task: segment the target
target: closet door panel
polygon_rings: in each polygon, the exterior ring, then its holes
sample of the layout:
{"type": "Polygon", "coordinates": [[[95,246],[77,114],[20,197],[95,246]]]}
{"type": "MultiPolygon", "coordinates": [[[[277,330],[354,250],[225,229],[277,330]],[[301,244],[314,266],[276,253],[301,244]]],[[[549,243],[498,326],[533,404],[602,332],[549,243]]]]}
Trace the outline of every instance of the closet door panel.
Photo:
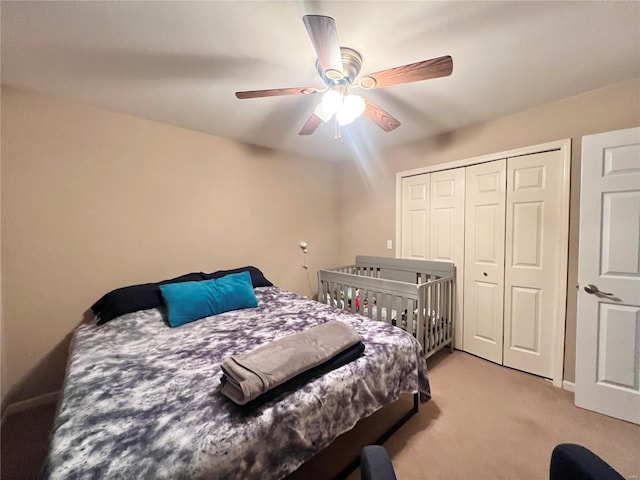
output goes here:
{"type": "Polygon", "coordinates": [[[402,232],[401,237],[402,241],[401,252],[401,257],[415,259],[428,260],[429,255],[430,185],[430,174],[424,174],[411,177],[406,177],[402,179],[402,232]]]}
{"type": "Polygon", "coordinates": [[[504,257],[506,165],[506,159],[466,167],[465,223],[464,282],[464,333],[464,350],[489,360],[501,364],[503,359],[504,257]]]}
{"type": "Polygon", "coordinates": [[[505,310],[504,365],[548,378],[553,378],[553,356],[557,293],[560,289],[557,283],[555,267],[561,255],[566,254],[558,240],[562,186],[562,155],[558,150],[507,159],[507,198],[506,219],[507,225],[505,275],[505,310]]]}
{"type": "Polygon", "coordinates": [[[462,319],[464,282],[464,247],[465,171],[464,167],[431,173],[431,192],[430,211],[431,215],[430,236],[430,260],[453,262],[456,266],[456,296],[454,304],[455,311],[454,332],[454,348],[463,349],[463,323],[462,319]]]}

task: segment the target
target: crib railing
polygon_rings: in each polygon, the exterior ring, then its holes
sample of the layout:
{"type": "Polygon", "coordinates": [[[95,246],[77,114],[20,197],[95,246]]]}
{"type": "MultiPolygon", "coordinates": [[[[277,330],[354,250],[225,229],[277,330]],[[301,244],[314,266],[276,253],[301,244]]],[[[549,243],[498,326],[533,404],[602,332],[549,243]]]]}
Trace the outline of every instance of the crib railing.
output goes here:
{"type": "Polygon", "coordinates": [[[426,309],[419,313],[424,313],[424,320],[418,320],[419,326],[425,325],[424,336],[417,337],[423,340],[423,347],[428,357],[448,345],[453,349],[453,336],[454,332],[453,323],[455,317],[454,304],[455,306],[454,295],[455,293],[453,277],[447,277],[420,285],[420,304],[425,306],[426,309]]]}

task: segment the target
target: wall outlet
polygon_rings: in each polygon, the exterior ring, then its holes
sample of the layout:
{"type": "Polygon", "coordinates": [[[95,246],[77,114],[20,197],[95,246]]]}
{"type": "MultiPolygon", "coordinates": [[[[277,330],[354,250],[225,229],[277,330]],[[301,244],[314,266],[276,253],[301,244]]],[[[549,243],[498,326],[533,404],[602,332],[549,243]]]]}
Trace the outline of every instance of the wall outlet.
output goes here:
{"type": "Polygon", "coordinates": [[[386,243],[386,247],[387,249],[391,249],[393,248],[393,244],[392,240],[387,240],[386,243]]]}

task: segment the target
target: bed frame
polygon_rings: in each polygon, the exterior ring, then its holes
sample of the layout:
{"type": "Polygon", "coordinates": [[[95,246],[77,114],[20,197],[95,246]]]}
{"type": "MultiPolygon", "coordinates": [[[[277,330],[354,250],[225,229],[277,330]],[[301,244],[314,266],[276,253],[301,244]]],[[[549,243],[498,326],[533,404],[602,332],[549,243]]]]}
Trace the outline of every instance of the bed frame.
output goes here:
{"type": "Polygon", "coordinates": [[[393,324],[413,334],[420,343],[427,358],[446,346],[453,350],[454,318],[455,267],[453,263],[366,256],[356,256],[356,264],[318,271],[318,301],[377,320],[393,324]]]}

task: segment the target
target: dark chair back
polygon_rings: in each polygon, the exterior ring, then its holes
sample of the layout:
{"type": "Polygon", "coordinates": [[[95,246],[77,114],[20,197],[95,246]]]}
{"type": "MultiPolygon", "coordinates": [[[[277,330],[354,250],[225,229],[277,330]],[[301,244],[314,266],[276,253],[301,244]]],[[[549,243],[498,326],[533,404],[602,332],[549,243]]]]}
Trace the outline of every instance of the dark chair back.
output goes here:
{"type": "Polygon", "coordinates": [[[557,445],[552,452],[550,466],[550,480],[625,480],[622,476],[608,464],[598,456],[588,449],[579,445],[567,443],[557,445]]]}
{"type": "Polygon", "coordinates": [[[365,447],[364,447],[361,453],[361,460],[360,464],[361,472],[361,480],[397,480],[390,457],[384,447],[377,445],[370,445],[365,447]]]}

